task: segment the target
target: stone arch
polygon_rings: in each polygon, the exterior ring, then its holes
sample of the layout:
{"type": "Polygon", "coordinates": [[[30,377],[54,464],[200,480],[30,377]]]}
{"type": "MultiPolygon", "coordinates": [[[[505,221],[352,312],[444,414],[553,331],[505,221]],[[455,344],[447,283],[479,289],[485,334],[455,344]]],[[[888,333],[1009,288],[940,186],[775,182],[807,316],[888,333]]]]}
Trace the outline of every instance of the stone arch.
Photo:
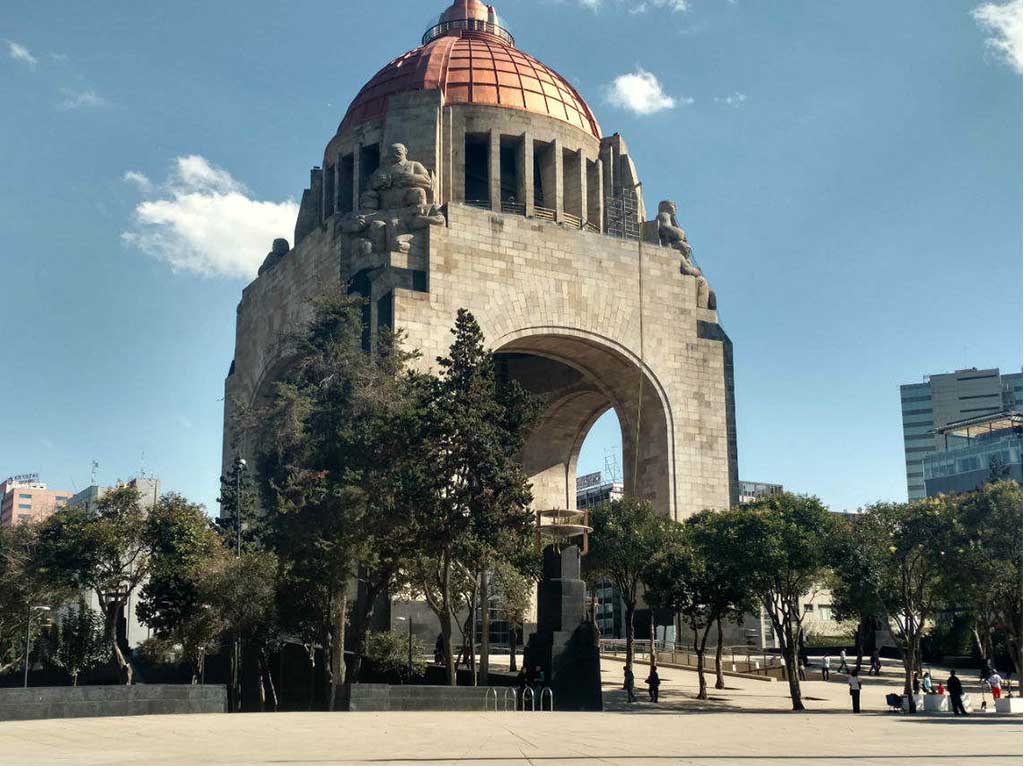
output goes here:
{"type": "Polygon", "coordinates": [[[508,374],[523,383],[525,387],[548,398],[545,411],[524,449],[523,463],[533,485],[535,508],[576,508],[575,480],[576,464],[582,443],[591,426],[608,408],[614,408],[622,430],[624,491],[651,500],[659,512],[677,519],[673,422],[668,397],[654,374],[631,350],[607,337],[574,328],[539,326],[512,331],[494,339],[494,347],[508,374]]]}

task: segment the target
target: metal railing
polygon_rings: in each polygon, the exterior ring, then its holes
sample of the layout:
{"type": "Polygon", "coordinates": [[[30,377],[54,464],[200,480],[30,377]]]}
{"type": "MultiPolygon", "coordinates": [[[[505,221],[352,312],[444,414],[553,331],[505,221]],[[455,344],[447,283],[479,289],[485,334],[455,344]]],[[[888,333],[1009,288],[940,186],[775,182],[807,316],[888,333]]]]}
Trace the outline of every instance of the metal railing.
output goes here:
{"type": "MultiPolygon", "coordinates": [[[[777,669],[783,665],[781,656],[760,651],[743,645],[723,647],[723,670],[733,672],[760,675],[768,675],[771,669],[777,669]]],[[[698,654],[691,647],[675,643],[659,640],[654,643],[657,662],[686,666],[697,666],[698,654]]],[[[626,639],[600,639],[600,652],[605,655],[626,656],[626,639]]],[[[635,640],[634,645],[634,658],[641,663],[649,663],[651,658],[651,640],[635,640]]],[[[704,653],[705,668],[714,668],[715,648],[712,644],[704,653]]]]}
{"type": "Polygon", "coordinates": [[[556,221],[556,210],[534,205],[534,217],[552,222],[556,221]]]}
{"type": "Polygon", "coordinates": [[[526,206],[513,200],[508,201],[502,201],[501,206],[501,212],[506,214],[524,216],[526,215],[526,206]]]}
{"type": "Polygon", "coordinates": [[[491,34],[499,38],[510,46],[515,47],[515,40],[511,33],[498,24],[475,19],[459,19],[435,25],[426,31],[422,39],[423,46],[453,30],[477,31],[491,34]]]}
{"type": "Polygon", "coordinates": [[[583,223],[581,218],[569,213],[563,212],[562,218],[563,218],[562,224],[563,223],[573,228],[581,229],[583,223]]]}

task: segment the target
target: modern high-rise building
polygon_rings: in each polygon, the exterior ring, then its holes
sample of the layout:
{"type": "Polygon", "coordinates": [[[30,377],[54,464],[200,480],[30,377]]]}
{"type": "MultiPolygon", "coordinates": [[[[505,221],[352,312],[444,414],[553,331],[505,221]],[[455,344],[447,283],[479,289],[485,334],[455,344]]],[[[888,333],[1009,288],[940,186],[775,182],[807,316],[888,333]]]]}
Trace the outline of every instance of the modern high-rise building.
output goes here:
{"type": "Polygon", "coordinates": [[[781,495],[784,491],[783,485],[779,484],[746,481],[740,480],[739,499],[740,504],[750,503],[761,498],[776,495],[781,495]]]}
{"type": "Polygon", "coordinates": [[[0,526],[9,527],[22,522],[37,523],[49,517],[58,507],[67,503],[73,495],[70,491],[59,491],[49,490],[46,484],[39,481],[38,474],[13,476],[0,483],[0,526]]]}
{"type": "Polygon", "coordinates": [[[158,478],[141,476],[115,486],[104,486],[92,485],[74,495],[70,500],[71,506],[83,506],[90,509],[94,509],[97,502],[110,491],[125,484],[133,488],[138,492],[140,507],[148,511],[160,498],[160,482],[158,478]]]}
{"type": "Polygon", "coordinates": [[[1002,412],[1020,412],[1022,408],[1022,373],[1001,375],[998,368],[980,370],[973,368],[948,373],[926,376],[922,383],[908,384],[900,386],[908,499],[915,500],[927,497],[923,459],[945,448],[944,437],[937,431],[954,423],[1002,412]]]}

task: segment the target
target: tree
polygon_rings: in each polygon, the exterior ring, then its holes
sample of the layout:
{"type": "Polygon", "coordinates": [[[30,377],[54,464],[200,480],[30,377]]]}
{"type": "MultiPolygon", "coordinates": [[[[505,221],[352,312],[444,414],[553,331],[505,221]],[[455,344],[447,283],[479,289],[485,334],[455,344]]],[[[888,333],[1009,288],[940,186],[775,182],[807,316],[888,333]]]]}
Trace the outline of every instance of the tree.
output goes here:
{"type": "Polygon", "coordinates": [[[104,637],[104,621],[87,604],[81,596],[76,607],[68,610],[55,626],[53,633],[54,650],[50,660],[70,675],[73,686],[77,687],[79,674],[105,662],[109,655],[109,646],[104,637]]]}
{"type": "Polygon", "coordinates": [[[532,604],[532,599],[536,589],[536,577],[525,575],[517,568],[507,562],[499,561],[494,565],[494,595],[499,605],[499,615],[509,626],[509,638],[510,650],[509,671],[513,672],[517,670],[516,663],[517,641],[532,604]]]}
{"type": "MultiPolygon", "coordinates": [[[[646,586],[645,599],[652,608],[669,609],[685,618],[693,635],[693,648],[696,655],[699,686],[698,699],[706,699],[705,656],[711,628],[717,627],[721,637],[721,622],[726,616],[751,610],[745,573],[734,559],[721,553],[728,548],[731,532],[727,518],[715,512],[705,511],[693,516],[682,525],[669,522],[661,549],[644,572],[643,576],[646,586]]],[[[716,652],[716,674],[720,669],[720,652],[716,652]]]]}
{"type": "MultiPolygon", "coordinates": [[[[345,675],[347,682],[356,680],[373,611],[379,596],[394,586],[408,556],[410,507],[418,502],[420,492],[415,460],[417,428],[408,422],[417,414],[423,377],[406,371],[407,364],[415,355],[402,351],[400,339],[381,332],[371,353],[362,350],[361,300],[333,292],[317,299],[312,320],[290,342],[295,354],[289,374],[275,386],[270,403],[249,413],[249,429],[258,435],[255,448],[260,494],[266,514],[266,541],[279,556],[291,587],[301,583],[321,599],[321,642],[330,657],[325,667],[332,708],[335,688],[342,680],[346,620],[351,612],[353,657],[345,675]],[[353,595],[348,592],[352,582],[360,584],[353,595]]],[[[224,496],[231,492],[226,482],[224,496]]]]}
{"type": "Polygon", "coordinates": [[[952,498],[954,523],[950,554],[946,559],[949,603],[966,607],[974,627],[973,632],[983,658],[992,659],[992,635],[998,629],[1005,630],[1010,657],[1017,675],[1021,673],[1022,617],[1022,581],[1024,577],[1022,573],[1022,500],[1021,487],[1016,482],[1004,480],[988,484],[976,491],[952,498]]]}
{"type": "Polygon", "coordinates": [[[11,527],[0,527],[0,676],[25,662],[26,634],[29,628],[38,636],[42,624],[37,618],[27,625],[30,611],[34,606],[56,606],[65,602],[74,592],[62,581],[37,568],[38,557],[39,527],[31,524],[18,524],[11,527]]]}
{"type": "Polygon", "coordinates": [[[41,525],[36,566],[39,572],[66,586],[93,591],[105,615],[105,636],[125,684],[132,684],[133,672],[118,632],[118,625],[129,597],[147,577],[149,570],[149,559],[143,535],[146,514],[140,505],[138,491],[126,485],[111,490],[98,501],[94,510],[84,507],[61,507],[41,525]]]}
{"type": "Polygon", "coordinates": [[[949,566],[949,548],[952,544],[953,516],[951,501],[943,496],[905,503],[879,503],[867,508],[857,526],[862,546],[860,550],[868,583],[872,584],[875,598],[888,619],[902,650],[905,674],[904,693],[912,699],[912,675],[920,666],[920,642],[927,624],[937,613],[943,601],[945,586],[944,577],[949,566]]]}
{"type": "Polygon", "coordinates": [[[635,640],[635,613],[645,572],[669,536],[669,521],[657,514],[649,502],[627,497],[611,501],[596,508],[591,515],[590,551],[585,560],[590,579],[602,576],[613,583],[618,590],[625,606],[626,634],[626,665],[632,669],[635,640]]]}
{"type": "Polygon", "coordinates": [[[801,598],[825,581],[829,563],[829,541],[835,532],[834,521],[818,498],[785,493],[763,498],[737,509],[721,512],[728,534],[719,555],[745,566],[750,592],[757,598],[772,624],[785,664],[793,710],[804,710],[798,672],[798,656],[803,619],[801,598]]]}
{"type": "Polygon", "coordinates": [[[877,586],[872,571],[872,559],[867,555],[868,541],[865,536],[869,534],[862,525],[863,515],[857,514],[837,522],[837,532],[833,539],[831,559],[832,565],[828,585],[832,598],[833,618],[838,621],[856,621],[855,645],[857,656],[856,667],[860,668],[863,664],[866,637],[885,619],[885,610],[877,594],[877,586]]]}
{"type": "Polygon", "coordinates": [[[213,649],[222,624],[210,607],[204,588],[204,580],[217,559],[223,552],[221,541],[201,506],[190,503],[180,495],[167,494],[151,509],[143,528],[143,539],[150,552],[150,577],[142,589],[138,609],[139,618],[161,639],[172,641],[181,647],[183,657],[193,669],[193,685],[201,679],[206,657],[213,649]]]}
{"type": "Polygon", "coordinates": [[[456,608],[456,582],[476,581],[480,573],[498,559],[515,560],[532,539],[534,519],[528,482],[518,458],[536,408],[522,390],[508,382],[498,381],[492,352],[485,349],[482,331],[470,312],[460,308],[452,333],[455,337],[447,357],[437,359],[442,374],[434,381],[429,399],[423,404],[419,445],[422,452],[421,487],[428,491],[423,504],[414,509],[412,522],[418,538],[415,548],[419,555],[410,570],[413,589],[423,595],[440,622],[449,684],[455,686],[455,668],[452,655],[452,626],[456,608]]]}
{"type": "MultiPolygon", "coordinates": [[[[268,688],[275,708],[277,697],[267,658],[278,636],[276,613],[278,559],[273,553],[262,551],[243,551],[239,557],[222,550],[212,563],[204,579],[203,590],[215,615],[219,616],[227,633],[239,639],[250,652],[257,657],[260,700],[265,703],[268,688]]],[[[237,664],[232,663],[232,684],[237,711],[240,704],[238,699],[239,671],[237,664]]]]}

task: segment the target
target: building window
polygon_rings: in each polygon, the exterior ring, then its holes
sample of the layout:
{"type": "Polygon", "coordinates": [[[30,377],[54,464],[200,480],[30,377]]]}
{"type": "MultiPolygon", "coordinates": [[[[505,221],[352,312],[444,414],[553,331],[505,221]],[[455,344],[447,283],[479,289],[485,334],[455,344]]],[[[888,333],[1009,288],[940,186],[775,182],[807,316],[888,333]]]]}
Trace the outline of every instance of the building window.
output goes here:
{"type": "Polygon", "coordinates": [[[464,149],[465,184],[464,198],[467,204],[477,203],[486,207],[490,207],[490,147],[488,134],[466,134],[464,149]]]}
{"type": "Polygon", "coordinates": [[[22,499],[26,499],[31,500],[32,496],[31,494],[19,494],[19,498],[22,499]]]}
{"type": "Polygon", "coordinates": [[[21,522],[29,522],[33,519],[31,515],[19,514],[18,517],[18,521],[21,522]]]}
{"type": "Polygon", "coordinates": [[[338,209],[341,214],[352,212],[355,208],[354,189],[355,158],[353,154],[342,156],[339,164],[338,179],[338,209]]]}
{"type": "Polygon", "coordinates": [[[814,605],[809,603],[805,604],[804,605],[804,612],[805,614],[809,614],[814,612],[814,605]]]}
{"type": "Polygon", "coordinates": [[[833,619],[832,606],[830,605],[820,605],[819,610],[820,618],[826,621],[830,621],[833,619]]]}
{"type": "Polygon", "coordinates": [[[18,505],[18,509],[23,510],[31,510],[31,504],[25,504],[19,503],[18,505]]]}

